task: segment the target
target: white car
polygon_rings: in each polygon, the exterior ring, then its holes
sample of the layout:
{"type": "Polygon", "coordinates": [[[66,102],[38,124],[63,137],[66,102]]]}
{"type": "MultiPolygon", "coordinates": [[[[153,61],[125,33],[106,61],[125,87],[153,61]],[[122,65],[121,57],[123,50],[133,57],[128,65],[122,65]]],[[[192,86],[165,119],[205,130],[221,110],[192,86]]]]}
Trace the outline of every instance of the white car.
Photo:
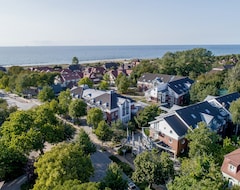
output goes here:
{"type": "Polygon", "coordinates": [[[131,182],[129,183],[128,184],[128,190],[131,190],[136,189],[136,185],[132,182],[131,182]]]}

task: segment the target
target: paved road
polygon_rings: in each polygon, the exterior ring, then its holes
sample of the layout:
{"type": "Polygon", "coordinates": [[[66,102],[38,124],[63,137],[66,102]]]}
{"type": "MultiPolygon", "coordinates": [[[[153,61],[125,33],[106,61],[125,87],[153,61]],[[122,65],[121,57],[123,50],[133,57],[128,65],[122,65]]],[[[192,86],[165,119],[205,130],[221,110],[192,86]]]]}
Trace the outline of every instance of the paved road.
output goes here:
{"type": "Polygon", "coordinates": [[[25,182],[27,181],[27,177],[28,176],[25,175],[21,176],[14,180],[10,182],[4,184],[1,190],[20,190],[21,185],[25,182]]]}
{"type": "Polygon", "coordinates": [[[0,90],[0,97],[6,100],[9,106],[16,106],[21,110],[28,110],[39,105],[38,101],[28,100],[18,96],[14,94],[9,94],[2,90],[0,90]]]}
{"type": "Polygon", "coordinates": [[[104,178],[105,177],[108,166],[112,161],[109,159],[108,155],[104,154],[106,153],[100,152],[99,150],[92,155],[91,156],[91,160],[93,164],[95,170],[94,172],[94,176],[90,178],[90,181],[94,182],[98,182],[104,178]]]}

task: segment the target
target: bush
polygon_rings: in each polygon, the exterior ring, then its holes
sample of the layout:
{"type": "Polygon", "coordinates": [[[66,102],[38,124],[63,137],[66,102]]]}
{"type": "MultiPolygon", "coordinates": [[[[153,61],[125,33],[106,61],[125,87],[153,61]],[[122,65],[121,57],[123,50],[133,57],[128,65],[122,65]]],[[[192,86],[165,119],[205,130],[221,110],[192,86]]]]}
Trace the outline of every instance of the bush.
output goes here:
{"type": "Polygon", "coordinates": [[[131,177],[133,172],[133,169],[126,163],[120,161],[117,157],[112,155],[113,156],[109,156],[109,157],[113,162],[117,163],[124,173],[129,177],[131,177]]]}

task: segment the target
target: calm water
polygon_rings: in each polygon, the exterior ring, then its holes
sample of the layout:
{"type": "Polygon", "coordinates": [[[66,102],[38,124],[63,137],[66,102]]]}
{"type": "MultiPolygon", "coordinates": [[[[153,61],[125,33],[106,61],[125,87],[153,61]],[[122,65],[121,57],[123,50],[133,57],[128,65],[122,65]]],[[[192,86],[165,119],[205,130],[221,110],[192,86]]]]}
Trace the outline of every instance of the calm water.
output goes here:
{"type": "Polygon", "coordinates": [[[142,59],[145,58],[160,58],[167,52],[173,52],[192,49],[195,48],[205,48],[211,51],[215,55],[240,54],[240,45],[157,45],[155,46],[51,46],[29,47],[0,47],[0,65],[5,66],[11,66],[16,65],[20,66],[33,65],[61,64],[69,64],[74,56],[78,57],[80,63],[93,62],[101,60],[131,59],[136,58],[142,59]]]}

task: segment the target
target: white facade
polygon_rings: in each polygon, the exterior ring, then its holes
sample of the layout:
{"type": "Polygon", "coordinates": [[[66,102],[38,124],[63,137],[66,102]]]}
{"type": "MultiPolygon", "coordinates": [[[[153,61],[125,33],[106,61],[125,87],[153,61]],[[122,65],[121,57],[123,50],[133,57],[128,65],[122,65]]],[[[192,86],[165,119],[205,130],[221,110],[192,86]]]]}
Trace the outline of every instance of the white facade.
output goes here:
{"type": "MultiPolygon", "coordinates": [[[[181,139],[183,137],[178,136],[176,133],[167,122],[163,119],[157,121],[155,121],[150,124],[150,128],[154,129],[156,132],[160,132],[165,135],[174,139],[177,140],[181,139]]],[[[158,139],[158,133],[155,135],[154,133],[154,139],[158,139]]]]}
{"type": "Polygon", "coordinates": [[[232,186],[236,185],[240,186],[240,181],[239,181],[231,176],[223,172],[222,173],[223,177],[227,180],[229,181],[229,187],[233,187],[232,186]]]}
{"type": "Polygon", "coordinates": [[[126,123],[131,120],[131,104],[130,100],[122,98],[117,98],[119,99],[118,103],[119,111],[119,120],[123,122],[124,123],[126,123]]]}

